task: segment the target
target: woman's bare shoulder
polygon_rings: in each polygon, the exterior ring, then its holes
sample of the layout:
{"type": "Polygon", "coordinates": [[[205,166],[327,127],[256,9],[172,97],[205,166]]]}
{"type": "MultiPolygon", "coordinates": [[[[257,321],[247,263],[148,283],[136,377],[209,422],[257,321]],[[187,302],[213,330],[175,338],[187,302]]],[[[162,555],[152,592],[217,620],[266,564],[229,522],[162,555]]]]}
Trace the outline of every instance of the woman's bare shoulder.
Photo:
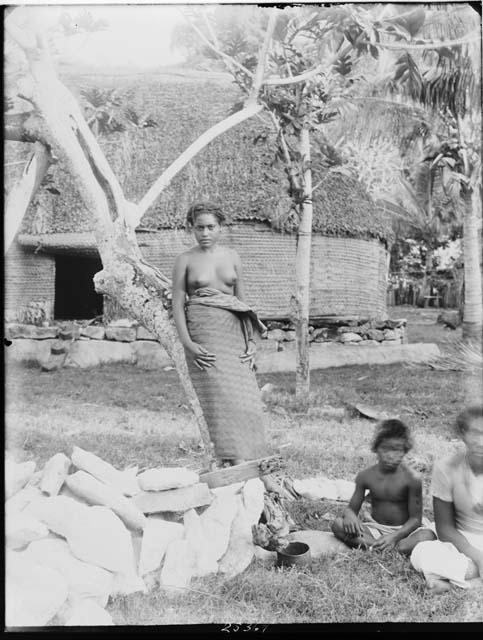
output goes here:
{"type": "Polygon", "coordinates": [[[194,253],[195,247],[193,247],[177,255],[175,259],[175,265],[181,266],[187,264],[194,253]]]}
{"type": "Polygon", "coordinates": [[[234,264],[239,264],[241,263],[241,259],[239,254],[234,248],[228,247],[224,247],[225,253],[226,251],[226,256],[228,256],[233,260],[234,264]]]}

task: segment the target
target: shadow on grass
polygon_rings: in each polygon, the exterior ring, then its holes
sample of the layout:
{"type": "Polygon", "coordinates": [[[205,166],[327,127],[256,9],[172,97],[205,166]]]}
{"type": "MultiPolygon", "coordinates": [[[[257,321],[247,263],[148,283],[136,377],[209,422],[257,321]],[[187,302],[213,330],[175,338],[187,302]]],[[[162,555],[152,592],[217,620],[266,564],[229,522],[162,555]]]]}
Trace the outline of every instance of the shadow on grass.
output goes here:
{"type": "Polygon", "coordinates": [[[183,446],[186,450],[180,451],[179,444],[179,438],[174,435],[170,438],[145,434],[141,439],[137,433],[115,434],[105,432],[96,434],[79,432],[76,436],[44,432],[39,433],[31,429],[14,435],[8,439],[8,448],[22,451],[25,459],[34,459],[39,469],[55,453],[63,453],[69,457],[72,453],[73,444],[99,456],[117,468],[122,469],[129,466],[138,465],[140,469],[156,467],[167,465],[182,465],[195,469],[202,467],[202,457],[197,438],[188,439],[183,442],[183,446]]]}

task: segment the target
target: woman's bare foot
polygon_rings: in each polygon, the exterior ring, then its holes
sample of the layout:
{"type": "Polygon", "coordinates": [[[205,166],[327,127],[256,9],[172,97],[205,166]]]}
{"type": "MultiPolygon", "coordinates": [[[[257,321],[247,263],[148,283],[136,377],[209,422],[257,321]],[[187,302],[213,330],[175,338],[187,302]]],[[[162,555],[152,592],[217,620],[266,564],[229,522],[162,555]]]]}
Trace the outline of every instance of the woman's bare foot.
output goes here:
{"type": "Polygon", "coordinates": [[[450,586],[449,582],[436,576],[437,575],[429,574],[425,576],[428,589],[431,593],[437,595],[446,592],[450,590],[450,586]]]}

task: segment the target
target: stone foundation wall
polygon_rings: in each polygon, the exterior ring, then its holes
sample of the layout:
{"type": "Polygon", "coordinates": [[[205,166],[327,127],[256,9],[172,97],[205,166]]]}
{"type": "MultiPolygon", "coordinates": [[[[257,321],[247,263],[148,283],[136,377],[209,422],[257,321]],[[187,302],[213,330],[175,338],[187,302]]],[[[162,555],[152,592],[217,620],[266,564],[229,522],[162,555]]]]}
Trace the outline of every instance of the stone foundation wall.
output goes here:
{"type": "MultiPolygon", "coordinates": [[[[173,366],[165,350],[145,328],[130,320],[117,320],[106,326],[77,322],[44,323],[44,326],[14,323],[7,324],[5,336],[10,342],[7,356],[16,361],[31,361],[44,365],[54,358],[61,358],[66,354],[64,366],[87,368],[117,362],[125,362],[149,369],[173,366]]],[[[315,345],[321,343],[362,347],[392,346],[406,342],[405,328],[406,320],[366,321],[359,319],[339,318],[314,321],[310,326],[310,344],[315,345]]],[[[292,323],[267,322],[268,330],[267,337],[259,342],[259,352],[266,353],[295,349],[295,331],[292,323]]]]}
{"type": "MultiPolygon", "coordinates": [[[[379,320],[359,318],[345,318],[341,317],[315,320],[309,325],[309,343],[324,343],[347,344],[353,346],[379,346],[387,344],[407,344],[406,329],[406,319],[395,319],[379,320]]],[[[283,350],[295,344],[295,328],[292,323],[273,322],[267,322],[268,333],[267,340],[277,342],[277,350],[283,350]]]]}

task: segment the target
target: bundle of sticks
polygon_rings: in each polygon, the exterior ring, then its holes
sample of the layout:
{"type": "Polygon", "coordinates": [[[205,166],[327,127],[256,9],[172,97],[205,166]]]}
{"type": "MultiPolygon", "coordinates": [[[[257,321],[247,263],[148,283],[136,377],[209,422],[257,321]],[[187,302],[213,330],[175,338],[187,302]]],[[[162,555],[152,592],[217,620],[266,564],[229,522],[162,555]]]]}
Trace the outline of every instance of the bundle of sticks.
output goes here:
{"type": "Polygon", "coordinates": [[[293,480],[285,473],[286,463],[280,455],[276,455],[217,470],[200,475],[200,481],[207,483],[210,488],[224,486],[253,478],[259,477],[265,486],[264,508],[259,524],[252,526],[253,543],[269,551],[279,551],[287,546],[289,533],[296,528],[296,524],[290,516],[285,506],[286,502],[300,497],[293,487],[293,480]]]}

